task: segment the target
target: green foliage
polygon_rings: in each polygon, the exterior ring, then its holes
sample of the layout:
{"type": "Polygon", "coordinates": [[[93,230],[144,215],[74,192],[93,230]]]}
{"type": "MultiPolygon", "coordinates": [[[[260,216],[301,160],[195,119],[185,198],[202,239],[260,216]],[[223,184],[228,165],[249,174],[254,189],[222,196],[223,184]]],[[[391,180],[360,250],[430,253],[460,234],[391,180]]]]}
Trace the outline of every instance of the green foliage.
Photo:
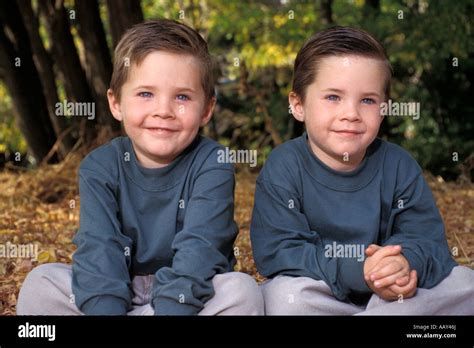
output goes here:
{"type": "MultiPolygon", "coordinates": [[[[379,9],[372,8],[363,0],[341,1],[332,1],[333,24],[360,27],[374,34],[385,46],[394,69],[392,100],[419,102],[421,106],[421,117],[417,120],[407,117],[395,117],[384,120],[383,136],[407,148],[424,168],[450,179],[457,177],[459,163],[474,152],[472,86],[474,67],[474,44],[471,18],[474,6],[474,0],[447,1],[405,0],[381,0],[379,9]],[[460,162],[453,162],[453,152],[458,154],[460,162]]],[[[182,1],[166,0],[141,0],[145,19],[163,17],[182,21],[198,29],[208,42],[211,51],[219,60],[219,112],[227,118],[216,116],[218,132],[217,137],[221,142],[234,148],[258,148],[263,159],[274,146],[274,138],[270,136],[266,116],[270,115],[273,126],[283,141],[298,134],[292,130],[295,125],[288,111],[288,94],[291,88],[292,66],[298,50],[311,35],[325,27],[320,8],[322,2],[314,0],[288,0],[284,1],[264,0],[248,1],[232,0],[182,1]]],[[[25,145],[12,122],[9,101],[4,92],[0,101],[0,146],[17,149],[25,145]]],[[[104,2],[100,2],[101,16],[107,31],[109,27],[104,2]]],[[[68,1],[68,7],[74,6],[68,1]]]]}
{"type": "MultiPolygon", "coordinates": [[[[392,100],[418,102],[421,106],[421,118],[417,120],[408,117],[388,118],[386,128],[385,137],[407,148],[424,168],[449,179],[455,178],[459,172],[458,164],[474,152],[472,87],[474,43],[470,19],[473,11],[473,1],[440,2],[422,1],[382,1],[379,11],[369,8],[364,1],[334,1],[332,7],[335,24],[359,27],[369,31],[382,41],[386,48],[394,68],[392,100]],[[459,153],[459,162],[453,161],[453,153],[459,153]],[[458,64],[454,64],[455,57],[458,64]]],[[[230,0],[225,2],[208,0],[208,20],[206,24],[210,46],[215,53],[224,58],[225,63],[223,72],[228,80],[238,79],[242,62],[248,71],[247,83],[264,94],[267,107],[277,129],[284,138],[287,134],[289,122],[287,97],[291,84],[291,72],[294,56],[307,38],[324,27],[320,17],[319,1],[288,1],[284,4],[268,1],[254,1],[250,3],[230,0]]],[[[258,106],[251,96],[243,99],[239,97],[249,110],[249,122],[254,121],[258,106]]],[[[240,100],[236,90],[228,89],[227,98],[240,100]]],[[[244,139],[256,139],[255,134],[250,134],[244,139]]],[[[248,143],[233,145],[245,147],[248,143]]],[[[248,130],[255,132],[255,127],[248,130]]]]}
{"type": "Polygon", "coordinates": [[[25,153],[27,149],[26,143],[20,132],[16,126],[14,122],[12,105],[11,100],[7,92],[4,84],[0,82],[0,153],[12,153],[16,152],[25,153]]]}
{"type": "Polygon", "coordinates": [[[421,2],[419,6],[408,6],[412,2],[402,3],[388,2],[391,6],[382,6],[382,12],[376,21],[363,26],[373,32],[380,33],[388,52],[395,71],[392,93],[392,99],[402,101],[413,101],[421,103],[421,117],[417,120],[406,118],[402,120],[389,119],[390,139],[409,149],[423,168],[449,179],[454,179],[458,175],[459,164],[474,151],[474,143],[472,138],[474,123],[473,117],[472,88],[469,76],[472,76],[474,69],[473,55],[474,49],[469,13],[472,13],[473,1],[443,2],[421,2]],[[459,154],[459,162],[452,161],[454,152],[459,154]],[[399,19],[399,10],[403,10],[403,19],[399,19]]]}

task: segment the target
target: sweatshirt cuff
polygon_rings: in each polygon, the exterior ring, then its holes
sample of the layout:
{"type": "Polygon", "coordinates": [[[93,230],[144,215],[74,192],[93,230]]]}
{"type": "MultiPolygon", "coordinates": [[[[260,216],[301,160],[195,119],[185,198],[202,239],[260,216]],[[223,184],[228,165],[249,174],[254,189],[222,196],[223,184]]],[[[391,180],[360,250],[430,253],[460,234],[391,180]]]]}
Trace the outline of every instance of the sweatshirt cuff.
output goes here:
{"type": "Polygon", "coordinates": [[[340,260],[339,265],[339,278],[341,282],[345,288],[349,289],[349,293],[371,293],[372,291],[367,284],[364,277],[364,261],[359,261],[355,258],[346,258],[340,260]]]}
{"type": "Polygon", "coordinates": [[[114,296],[106,295],[103,296],[98,296],[94,297],[87,301],[82,305],[80,309],[84,314],[89,315],[127,315],[127,305],[126,301],[120,298],[114,296]]]}
{"type": "Polygon", "coordinates": [[[420,287],[421,280],[423,279],[423,270],[424,268],[423,263],[419,256],[414,252],[412,250],[408,249],[402,245],[402,249],[401,253],[407,260],[409,264],[410,270],[416,270],[417,274],[418,284],[417,286],[420,287]]]}
{"type": "Polygon", "coordinates": [[[193,315],[197,315],[200,309],[192,305],[184,303],[180,303],[175,300],[164,298],[157,298],[153,300],[153,304],[155,315],[163,316],[165,315],[186,316],[193,315]]]}

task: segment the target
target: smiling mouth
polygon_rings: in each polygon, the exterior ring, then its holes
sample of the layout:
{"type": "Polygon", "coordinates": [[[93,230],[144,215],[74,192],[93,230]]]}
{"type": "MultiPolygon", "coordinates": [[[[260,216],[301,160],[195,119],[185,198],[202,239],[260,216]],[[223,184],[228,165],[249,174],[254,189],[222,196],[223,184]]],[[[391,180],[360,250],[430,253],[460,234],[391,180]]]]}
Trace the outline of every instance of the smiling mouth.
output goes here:
{"type": "Polygon", "coordinates": [[[163,134],[167,133],[171,133],[176,131],[177,130],[167,128],[157,127],[149,127],[145,129],[155,133],[163,133],[163,134]]]}
{"type": "Polygon", "coordinates": [[[343,131],[333,131],[336,133],[343,136],[357,136],[362,134],[362,132],[346,130],[341,130],[343,131]]]}

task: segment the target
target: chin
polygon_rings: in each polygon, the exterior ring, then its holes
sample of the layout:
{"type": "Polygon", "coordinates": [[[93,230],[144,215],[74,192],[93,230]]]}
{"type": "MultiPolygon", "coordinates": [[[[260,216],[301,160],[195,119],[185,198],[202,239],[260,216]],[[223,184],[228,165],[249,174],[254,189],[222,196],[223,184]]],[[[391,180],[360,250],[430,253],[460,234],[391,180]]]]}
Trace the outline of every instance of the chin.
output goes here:
{"type": "Polygon", "coordinates": [[[332,152],[338,157],[342,157],[347,155],[348,154],[349,156],[353,156],[358,153],[359,153],[360,150],[352,147],[342,147],[332,152]]]}
{"type": "Polygon", "coordinates": [[[162,151],[164,150],[158,151],[153,151],[151,148],[148,152],[149,155],[155,157],[155,158],[166,159],[175,157],[177,157],[172,154],[175,152],[169,151],[162,151]]]}

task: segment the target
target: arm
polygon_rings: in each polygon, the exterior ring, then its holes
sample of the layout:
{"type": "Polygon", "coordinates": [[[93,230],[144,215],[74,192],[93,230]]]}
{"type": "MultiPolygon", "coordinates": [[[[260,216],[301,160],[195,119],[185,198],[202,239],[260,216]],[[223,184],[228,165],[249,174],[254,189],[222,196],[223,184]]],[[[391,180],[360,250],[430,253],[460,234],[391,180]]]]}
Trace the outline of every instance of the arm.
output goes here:
{"type": "Polygon", "coordinates": [[[333,258],[325,256],[325,248],[319,235],[316,231],[312,231],[303,212],[301,211],[300,200],[297,195],[281,187],[259,178],[257,183],[251,229],[251,236],[255,262],[260,273],[265,276],[271,278],[277,275],[304,276],[319,280],[324,280],[338,299],[345,300],[350,293],[371,293],[364,279],[363,262],[358,262],[356,258],[333,258]],[[289,203],[294,202],[294,207],[289,203]]]}
{"type": "Polygon", "coordinates": [[[88,169],[81,166],[79,173],[80,196],[81,200],[80,219],[80,228],[73,242],[78,246],[73,258],[73,269],[72,287],[77,307],[86,314],[101,315],[124,315],[131,304],[130,278],[128,270],[131,261],[130,257],[132,241],[121,233],[121,225],[118,218],[119,209],[109,175],[99,169],[95,170],[88,169]]]}
{"type": "Polygon", "coordinates": [[[392,234],[382,245],[398,244],[402,246],[402,253],[408,261],[411,269],[417,270],[418,280],[418,286],[424,288],[430,288],[436,285],[449,274],[455,263],[451,257],[445,236],[443,223],[430,190],[420,171],[414,179],[405,186],[397,190],[392,209],[390,219],[393,223],[392,234]]]}
{"type": "Polygon", "coordinates": [[[237,228],[233,218],[234,210],[233,206],[234,174],[232,167],[225,165],[202,171],[195,180],[190,198],[187,204],[186,212],[182,230],[177,233],[172,246],[175,253],[172,267],[162,267],[155,275],[156,281],[152,296],[153,307],[156,315],[191,315],[196,314],[204,307],[204,303],[214,295],[212,279],[216,274],[227,272],[230,268],[229,257],[233,251],[232,247],[237,233],[237,228]]]}

